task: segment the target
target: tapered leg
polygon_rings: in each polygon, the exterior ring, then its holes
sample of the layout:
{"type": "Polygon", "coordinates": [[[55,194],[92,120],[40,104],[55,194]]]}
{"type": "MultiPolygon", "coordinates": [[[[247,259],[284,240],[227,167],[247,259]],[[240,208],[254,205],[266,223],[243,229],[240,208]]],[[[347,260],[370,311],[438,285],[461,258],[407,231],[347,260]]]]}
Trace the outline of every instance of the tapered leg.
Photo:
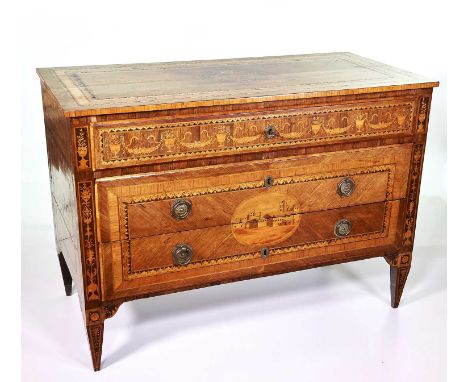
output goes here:
{"type": "Polygon", "coordinates": [[[94,371],[100,370],[101,364],[102,346],[103,342],[104,322],[96,324],[90,325],[87,326],[88,341],[89,342],[94,371]]]}
{"type": "Polygon", "coordinates": [[[402,293],[410,270],[412,257],[412,252],[406,252],[393,256],[387,256],[385,257],[390,266],[390,280],[391,302],[391,306],[396,309],[399,305],[402,293]]]}
{"type": "Polygon", "coordinates": [[[71,296],[72,292],[72,277],[62,252],[61,251],[58,255],[61,271],[64,284],[65,290],[67,296],[71,296]]]}
{"type": "Polygon", "coordinates": [[[105,304],[98,307],[86,310],[86,326],[91,355],[94,369],[95,372],[101,369],[101,360],[104,329],[104,321],[114,316],[120,306],[120,302],[115,304],[105,304]]]}

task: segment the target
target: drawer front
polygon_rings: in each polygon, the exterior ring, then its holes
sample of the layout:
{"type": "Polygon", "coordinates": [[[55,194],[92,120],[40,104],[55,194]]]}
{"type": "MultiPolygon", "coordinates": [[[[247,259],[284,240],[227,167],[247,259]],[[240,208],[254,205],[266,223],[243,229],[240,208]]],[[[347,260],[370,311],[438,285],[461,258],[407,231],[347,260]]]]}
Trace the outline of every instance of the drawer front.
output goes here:
{"type": "Polygon", "coordinates": [[[135,275],[141,272],[165,272],[167,267],[176,272],[177,267],[173,267],[173,251],[178,244],[188,244],[192,248],[193,254],[192,264],[196,267],[209,261],[238,256],[251,252],[258,252],[263,248],[268,248],[272,256],[302,246],[306,246],[315,243],[336,240],[335,227],[337,223],[344,219],[352,224],[348,239],[376,234],[378,236],[384,235],[386,226],[385,218],[390,214],[385,214],[385,209],[389,207],[388,203],[382,202],[363,206],[359,206],[302,214],[292,215],[262,224],[254,220],[241,225],[235,224],[166,234],[131,240],[123,244],[124,250],[123,256],[127,261],[126,265],[131,275],[135,275]]]}
{"type": "Polygon", "coordinates": [[[127,295],[142,293],[162,293],[173,288],[223,281],[233,277],[251,277],[265,273],[271,269],[285,267],[305,267],[316,259],[325,258],[331,259],[334,255],[348,251],[368,249],[381,249],[396,250],[401,240],[401,223],[405,200],[397,200],[289,216],[271,225],[244,227],[232,225],[200,229],[117,242],[100,244],[104,268],[103,276],[105,299],[121,298],[127,295]],[[173,256],[176,245],[190,245],[191,251],[190,263],[183,265],[175,262],[173,256]],[[351,230],[340,230],[343,224],[351,230]]]}
{"type": "Polygon", "coordinates": [[[93,169],[100,169],[135,166],[165,162],[261,151],[284,147],[306,145],[317,145],[364,137],[382,137],[392,135],[409,135],[413,133],[416,120],[417,98],[400,99],[396,100],[386,100],[358,102],[336,106],[324,106],[270,113],[259,113],[227,115],[216,118],[183,119],[165,118],[148,120],[108,122],[93,123],[93,169]]]}
{"type": "Polygon", "coordinates": [[[405,198],[412,144],[404,145],[330,153],[212,167],[205,169],[190,169],[150,175],[103,179],[97,181],[98,238],[99,242],[108,242],[133,239],[176,232],[245,223],[250,220],[259,220],[260,224],[276,219],[318,211],[405,198]],[[190,213],[178,219],[174,212],[181,200],[190,213]],[[347,196],[342,185],[351,182],[352,192],[347,196]],[[264,185],[267,178],[272,180],[271,184],[264,185]]]}

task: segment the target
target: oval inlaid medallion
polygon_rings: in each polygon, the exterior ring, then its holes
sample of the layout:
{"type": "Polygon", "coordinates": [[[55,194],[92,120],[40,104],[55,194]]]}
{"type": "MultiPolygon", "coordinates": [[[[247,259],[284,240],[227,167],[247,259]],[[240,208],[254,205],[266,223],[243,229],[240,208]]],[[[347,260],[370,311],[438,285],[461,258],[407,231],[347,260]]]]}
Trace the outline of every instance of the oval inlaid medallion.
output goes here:
{"type": "Polygon", "coordinates": [[[292,236],[300,224],[300,205],[297,199],[284,193],[271,192],[267,192],[243,201],[236,209],[231,220],[233,237],[240,243],[250,245],[273,245],[281,242],[292,236]]]}

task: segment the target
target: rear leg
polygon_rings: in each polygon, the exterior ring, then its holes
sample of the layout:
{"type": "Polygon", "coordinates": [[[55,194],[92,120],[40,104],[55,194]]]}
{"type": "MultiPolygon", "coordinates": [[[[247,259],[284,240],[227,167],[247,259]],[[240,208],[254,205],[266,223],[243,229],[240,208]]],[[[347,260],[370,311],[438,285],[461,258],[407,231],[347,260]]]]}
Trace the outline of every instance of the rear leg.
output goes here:
{"type": "Polygon", "coordinates": [[[66,294],[67,296],[71,296],[72,292],[72,277],[67,264],[66,263],[65,259],[62,252],[61,251],[58,255],[61,271],[64,285],[66,294]]]}

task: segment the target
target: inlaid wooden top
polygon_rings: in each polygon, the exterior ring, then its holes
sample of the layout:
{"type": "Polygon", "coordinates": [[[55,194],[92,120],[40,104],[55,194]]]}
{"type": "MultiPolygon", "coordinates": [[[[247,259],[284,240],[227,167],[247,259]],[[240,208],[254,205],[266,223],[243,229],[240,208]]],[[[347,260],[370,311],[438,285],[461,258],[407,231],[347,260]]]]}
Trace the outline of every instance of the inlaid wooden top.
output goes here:
{"type": "Polygon", "coordinates": [[[406,71],[349,53],[316,54],[219,60],[139,64],[46,68],[37,69],[38,74],[47,87],[51,90],[67,117],[127,112],[158,110],[187,107],[219,105],[363,93],[436,87],[438,83],[406,71]]]}

